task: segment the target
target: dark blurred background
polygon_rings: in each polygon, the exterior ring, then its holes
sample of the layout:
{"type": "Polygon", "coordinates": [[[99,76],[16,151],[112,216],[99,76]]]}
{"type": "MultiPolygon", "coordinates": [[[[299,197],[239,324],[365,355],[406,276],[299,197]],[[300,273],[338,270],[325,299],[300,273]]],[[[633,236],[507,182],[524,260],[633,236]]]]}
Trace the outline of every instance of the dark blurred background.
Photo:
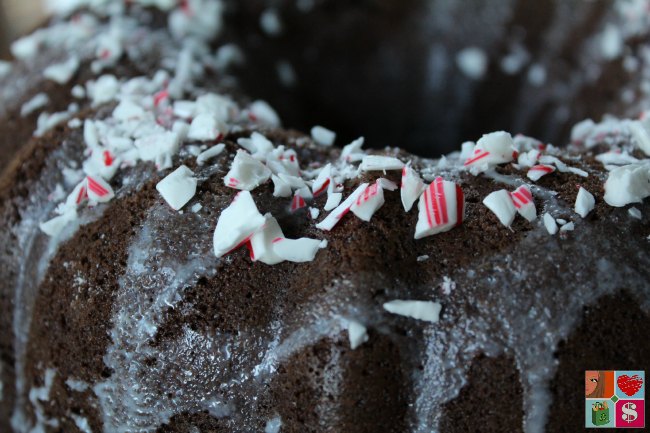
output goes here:
{"type": "MultiPolygon", "coordinates": [[[[503,129],[514,133],[524,133],[555,144],[564,144],[568,139],[571,124],[588,117],[599,119],[604,112],[622,113],[624,109],[618,96],[629,75],[622,67],[622,55],[596,65],[589,64],[593,50],[588,44],[597,38],[613,9],[612,1],[556,0],[358,0],[224,0],[226,4],[226,26],[218,43],[232,42],[241,47],[247,60],[246,65],[235,72],[246,95],[267,100],[279,113],[285,126],[307,131],[317,123],[338,132],[337,144],[342,145],[363,134],[369,147],[398,146],[426,156],[434,156],[459,148],[462,141],[478,139],[482,133],[503,129]],[[483,72],[474,76],[459,65],[459,54],[468,49],[484,57],[483,72]],[[277,16],[281,31],[275,32],[268,14],[277,16]]],[[[39,0],[0,0],[0,52],[6,57],[8,41],[38,25],[45,17],[39,0]]]]}

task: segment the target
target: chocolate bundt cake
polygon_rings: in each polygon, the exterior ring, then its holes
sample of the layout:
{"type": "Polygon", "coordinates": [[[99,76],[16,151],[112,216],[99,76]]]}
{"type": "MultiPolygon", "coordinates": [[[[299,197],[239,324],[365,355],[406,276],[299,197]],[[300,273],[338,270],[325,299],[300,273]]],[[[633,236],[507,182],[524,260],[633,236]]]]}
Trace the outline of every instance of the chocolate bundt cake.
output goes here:
{"type": "Polygon", "coordinates": [[[644,369],[650,358],[650,259],[647,253],[650,242],[650,119],[643,110],[648,102],[649,2],[454,1],[430,0],[345,2],[333,0],[264,1],[134,0],[127,2],[69,0],[52,2],[53,19],[11,46],[15,62],[0,62],[0,211],[2,252],[0,262],[0,432],[553,432],[576,431],[584,426],[583,371],[590,369],[644,369]]]}

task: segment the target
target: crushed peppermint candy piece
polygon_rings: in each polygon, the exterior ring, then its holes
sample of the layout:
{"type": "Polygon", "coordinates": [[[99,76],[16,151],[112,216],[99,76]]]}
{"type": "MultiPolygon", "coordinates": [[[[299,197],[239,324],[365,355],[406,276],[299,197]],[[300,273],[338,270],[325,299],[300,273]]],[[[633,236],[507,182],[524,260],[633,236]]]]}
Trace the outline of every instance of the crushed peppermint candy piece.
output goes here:
{"type": "Polygon", "coordinates": [[[265,225],[266,221],[265,217],[260,214],[249,191],[241,191],[235,197],[233,201],[219,216],[214,234],[214,252],[217,257],[221,257],[231,251],[243,245],[250,240],[253,235],[265,225]]]}
{"type": "Polygon", "coordinates": [[[46,94],[41,92],[36,94],[29,100],[22,105],[20,111],[21,117],[25,117],[29,115],[37,110],[46,106],[49,102],[49,98],[46,94]]]}
{"type": "Polygon", "coordinates": [[[438,322],[441,309],[441,303],[429,301],[405,300],[393,300],[383,304],[384,309],[391,313],[434,323],[438,322]]]}
{"type": "Polygon", "coordinates": [[[538,164],[533,166],[528,170],[527,175],[528,178],[535,182],[539,180],[539,179],[547,174],[554,172],[556,170],[554,166],[545,164],[538,164]]]}
{"type": "Polygon", "coordinates": [[[568,166],[558,158],[550,155],[543,155],[539,157],[540,164],[552,164],[556,166],[559,172],[567,172],[571,173],[576,174],[583,177],[588,177],[588,173],[584,170],[573,167],[568,166]]]}
{"type": "Polygon", "coordinates": [[[580,187],[577,195],[574,208],[576,213],[578,213],[584,219],[590,211],[594,209],[595,205],[595,200],[594,196],[582,187],[580,187]]]}
{"type": "Polygon", "coordinates": [[[646,121],[630,121],[628,124],[628,128],[633,138],[637,145],[646,155],[650,156],[650,133],[649,126],[646,119],[646,121]]]}
{"type": "Polygon", "coordinates": [[[306,207],[306,203],[304,198],[300,195],[298,191],[296,191],[292,200],[290,208],[291,212],[295,212],[300,209],[306,207]]]}
{"type": "Polygon", "coordinates": [[[266,160],[267,156],[270,152],[274,150],[274,146],[272,142],[267,138],[263,135],[258,132],[253,132],[249,138],[240,138],[237,140],[238,146],[239,145],[246,150],[255,158],[261,160],[266,160]]]}
{"type": "Polygon", "coordinates": [[[331,163],[329,163],[322,168],[317,177],[312,184],[312,188],[313,196],[316,197],[325,192],[330,185],[332,185],[332,168],[331,163]]]}
{"type": "Polygon", "coordinates": [[[289,176],[300,177],[300,168],[297,157],[297,152],[293,149],[285,150],[285,146],[278,146],[278,148],[273,149],[271,144],[271,151],[267,153],[265,152],[256,152],[253,156],[258,159],[262,160],[266,159],[266,164],[274,174],[291,175],[289,176]]]}
{"type": "Polygon", "coordinates": [[[443,294],[448,295],[456,288],[456,284],[451,278],[447,276],[443,276],[443,281],[441,285],[441,290],[443,294]]]}
{"type": "Polygon", "coordinates": [[[367,328],[363,325],[357,321],[353,320],[349,320],[347,326],[348,335],[350,344],[350,348],[353,350],[368,341],[367,328]]]}
{"type": "Polygon", "coordinates": [[[318,144],[324,146],[332,146],[334,143],[336,137],[336,133],[328,129],[321,126],[314,126],[311,130],[311,136],[314,141],[318,144]]]}
{"type": "Polygon", "coordinates": [[[424,191],[419,199],[418,208],[419,212],[415,232],[414,238],[417,239],[451,230],[452,228],[460,225],[464,218],[465,203],[463,191],[457,184],[437,177],[424,191]]]}
{"type": "Polygon", "coordinates": [[[545,213],[543,216],[543,222],[545,227],[549,234],[553,235],[557,233],[558,231],[558,226],[556,221],[549,213],[545,213]]]}
{"type": "Polygon", "coordinates": [[[155,162],[157,169],[160,170],[171,168],[172,164],[172,156],[177,153],[180,145],[180,138],[177,133],[170,131],[163,131],[144,136],[135,140],[134,145],[138,152],[138,157],[144,161],[151,161],[155,162]]]}
{"type": "Polygon", "coordinates": [[[268,125],[273,127],[277,127],[281,126],[280,118],[275,110],[266,102],[262,100],[257,100],[252,103],[249,107],[249,117],[254,121],[268,125]]]}
{"type": "Polygon", "coordinates": [[[393,191],[394,191],[398,189],[398,185],[394,182],[384,178],[378,178],[376,182],[377,182],[380,187],[386,190],[393,191]]]}
{"type": "Polygon", "coordinates": [[[310,215],[312,219],[317,219],[320,214],[320,210],[316,208],[310,207],[309,208],[310,215]]]}
{"type": "Polygon", "coordinates": [[[276,197],[291,197],[292,193],[292,189],[289,183],[280,177],[273,174],[271,178],[274,185],[274,189],[273,196],[276,197]]]}
{"type": "Polygon", "coordinates": [[[340,203],[342,199],[343,194],[341,193],[329,193],[328,196],[324,209],[325,211],[329,211],[337,207],[340,203]]]}
{"type": "Polygon", "coordinates": [[[575,226],[573,222],[569,222],[565,224],[563,224],[560,228],[560,232],[562,232],[573,231],[575,228],[575,226]]]}
{"type": "Polygon", "coordinates": [[[197,213],[201,210],[203,206],[199,203],[194,203],[196,204],[192,205],[191,210],[193,213],[197,213]]]}
{"type": "Polygon", "coordinates": [[[229,171],[224,178],[224,182],[226,186],[242,190],[252,190],[269,179],[272,175],[271,170],[244,150],[238,150],[229,171]]]}
{"type": "Polygon", "coordinates": [[[76,56],[72,56],[67,61],[60,63],[50,65],[43,70],[44,77],[53,81],[59,84],[65,84],[69,82],[72,77],[77,71],[80,65],[80,61],[76,56]]]}
{"type": "Polygon", "coordinates": [[[201,166],[205,164],[206,161],[217,156],[222,153],[225,148],[225,144],[220,143],[214,146],[213,146],[202,152],[198,155],[196,159],[197,165],[201,166]]]}
{"type": "Polygon", "coordinates": [[[394,157],[385,156],[377,155],[365,155],[359,167],[363,171],[375,171],[396,170],[400,170],[406,165],[401,161],[394,157]]]}
{"type": "Polygon", "coordinates": [[[308,238],[291,239],[281,238],[277,238],[273,240],[273,250],[276,255],[285,260],[298,263],[303,262],[313,261],[319,249],[323,248],[327,244],[322,244],[321,240],[308,238]]]}
{"type": "Polygon", "coordinates": [[[628,209],[628,214],[632,217],[640,220],[641,218],[642,220],[642,215],[641,211],[637,208],[636,207],[632,207],[628,209]]]}
{"type": "Polygon", "coordinates": [[[490,193],[483,201],[483,204],[494,213],[502,224],[507,227],[510,227],[515,217],[517,210],[511,198],[510,194],[507,190],[504,189],[490,193]]]}
{"type": "Polygon", "coordinates": [[[364,189],[363,193],[359,195],[352,205],[350,209],[357,217],[365,221],[370,221],[373,215],[385,202],[384,198],[383,189],[380,185],[379,181],[378,181],[364,189]]]}
{"type": "Polygon", "coordinates": [[[90,176],[86,176],[86,182],[88,199],[94,202],[101,203],[108,202],[114,197],[114,193],[110,185],[100,177],[90,176]]]}
{"type": "Polygon", "coordinates": [[[359,137],[346,146],[344,146],[341,152],[340,159],[348,162],[352,162],[361,161],[365,157],[365,153],[361,150],[365,140],[364,137],[359,137]]]}
{"type": "Polygon", "coordinates": [[[194,174],[186,165],[182,165],[156,184],[156,188],[162,196],[165,201],[175,210],[179,210],[195,195],[197,186],[197,180],[194,176],[194,174]]]}
{"type": "Polygon", "coordinates": [[[191,122],[187,137],[191,140],[203,141],[218,140],[228,133],[228,127],[226,123],[218,119],[214,115],[207,113],[203,113],[196,116],[191,122]]]}
{"type": "Polygon", "coordinates": [[[415,202],[425,190],[425,185],[418,173],[411,167],[410,162],[402,169],[401,186],[400,194],[404,210],[408,213],[415,202]]]}
{"type": "Polygon", "coordinates": [[[541,152],[536,149],[532,149],[528,151],[520,153],[517,160],[517,164],[522,167],[531,167],[535,166],[537,161],[540,156],[541,152]]]}
{"type": "Polygon", "coordinates": [[[362,195],[365,190],[368,186],[368,183],[363,183],[357,187],[357,189],[351,194],[340,204],[324,219],[320,223],[316,224],[317,228],[328,231],[332,229],[341,219],[346,214],[350,211],[351,206],[355,203],[358,197],[362,195]]]}
{"type": "Polygon", "coordinates": [[[514,205],[520,215],[530,222],[534,221],[537,217],[536,209],[534,203],[532,194],[530,190],[527,185],[522,185],[510,194],[514,205]]]}
{"type": "Polygon", "coordinates": [[[607,204],[616,207],[621,207],[631,203],[643,202],[641,201],[650,195],[650,162],[642,162],[640,163],[630,164],[613,169],[610,173],[604,187],[605,191],[604,199],[607,204]]]}
{"type": "Polygon", "coordinates": [[[497,131],[482,136],[478,141],[471,156],[464,162],[464,166],[468,168],[472,174],[476,175],[502,163],[512,162],[515,156],[514,142],[511,135],[504,131],[497,131]]]}
{"type": "Polygon", "coordinates": [[[416,259],[417,262],[422,262],[428,260],[430,258],[429,255],[420,255],[422,256],[418,256],[416,259]]]}
{"type": "Polygon", "coordinates": [[[268,213],[264,216],[265,222],[262,229],[254,233],[250,239],[250,258],[254,261],[260,261],[265,264],[272,265],[282,262],[284,260],[273,251],[273,240],[284,238],[284,235],[276,219],[268,213]]]}
{"type": "Polygon", "coordinates": [[[39,224],[40,230],[46,234],[51,237],[57,237],[69,223],[77,218],[77,213],[75,209],[70,209],[64,213],[45,222],[39,224]]]}
{"type": "Polygon", "coordinates": [[[117,120],[123,121],[127,121],[136,119],[140,119],[145,117],[145,110],[139,105],[133,101],[125,99],[119,103],[113,111],[112,116],[117,120]]]}

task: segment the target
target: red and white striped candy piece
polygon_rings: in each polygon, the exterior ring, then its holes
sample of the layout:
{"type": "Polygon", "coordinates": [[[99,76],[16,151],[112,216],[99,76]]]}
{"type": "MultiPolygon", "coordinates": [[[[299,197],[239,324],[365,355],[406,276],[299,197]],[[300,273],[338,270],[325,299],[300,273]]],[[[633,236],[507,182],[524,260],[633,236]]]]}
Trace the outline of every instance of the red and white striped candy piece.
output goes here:
{"type": "Polygon", "coordinates": [[[264,216],[265,222],[262,229],[254,233],[250,239],[250,258],[254,261],[260,261],[269,265],[273,265],[282,262],[282,258],[276,255],[273,251],[273,240],[285,237],[276,219],[268,213],[264,216]]]}
{"type": "Polygon", "coordinates": [[[534,221],[537,217],[536,210],[532,194],[527,185],[522,185],[514,191],[510,193],[513,203],[519,214],[530,222],[534,221]]]}
{"type": "Polygon", "coordinates": [[[464,218],[465,203],[464,199],[464,195],[460,186],[451,181],[447,181],[438,176],[430,185],[426,187],[419,199],[418,208],[419,212],[415,232],[415,240],[428,236],[451,230],[452,228],[461,224],[464,218]]]}
{"type": "Polygon", "coordinates": [[[109,184],[100,177],[96,176],[86,176],[86,184],[88,199],[94,202],[101,203],[110,201],[114,196],[114,192],[109,184]]]}
{"type": "Polygon", "coordinates": [[[291,206],[290,208],[291,212],[295,212],[300,209],[306,207],[306,203],[304,198],[300,195],[298,191],[297,190],[292,199],[291,206]]]}
{"type": "Polygon", "coordinates": [[[556,170],[554,166],[546,164],[538,164],[534,165],[528,170],[527,175],[528,178],[535,182],[545,175],[553,172],[556,170]]]}
{"type": "Polygon", "coordinates": [[[350,210],[351,207],[368,186],[368,183],[363,183],[339,205],[324,219],[320,223],[316,224],[317,228],[328,231],[332,229],[350,210]]]}
{"type": "Polygon", "coordinates": [[[261,153],[257,153],[253,156],[261,160],[266,160],[266,165],[276,174],[282,174],[296,177],[300,176],[300,168],[297,156],[297,154],[294,149],[285,150],[285,146],[279,146],[278,148],[274,149],[265,155],[261,153]]]}
{"type": "Polygon", "coordinates": [[[590,211],[594,209],[595,205],[595,199],[592,194],[582,187],[580,187],[576,199],[574,208],[576,213],[578,213],[584,219],[590,211]]]}
{"type": "Polygon", "coordinates": [[[238,150],[229,171],[224,178],[224,184],[229,187],[242,190],[252,190],[261,184],[267,181],[271,176],[271,170],[262,163],[253,157],[247,152],[242,150],[238,150]]]}
{"type": "Polygon", "coordinates": [[[362,171],[376,171],[395,170],[399,170],[403,168],[405,164],[397,158],[393,157],[377,155],[367,155],[363,157],[363,158],[361,163],[359,167],[362,171]]]}
{"type": "Polygon", "coordinates": [[[364,189],[363,193],[358,195],[357,199],[355,200],[350,209],[356,216],[365,221],[370,221],[372,215],[385,203],[383,189],[378,181],[364,189]]]}
{"type": "Polygon", "coordinates": [[[304,238],[305,237],[297,239],[277,238],[273,240],[273,252],[282,259],[293,262],[306,262],[314,260],[315,257],[318,250],[325,247],[326,243],[318,239],[304,238]]]}
{"type": "Polygon", "coordinates": [[[464,166],[470,169],[470,172],[475,175],[485,171],[499,164],[513,161],[515,153],[514,143],[511,135],[504,131],[497,131],[482,136],[478,141],[471,156],[464,162],[464,166]]]}
{"type": "Polygon", "coordinates": [[[415,202],[420,196],[425,189],[425,185],[418,173],[411,167],[410,162],[402,169],[401,188],[400,193],[403,206],[405,211],[409,212],[415,202]]]}
{"type": "Polygon", "coordinates": [[[507,227],[510,227],[515,217],[517,210],[508,191],[503,189],[491,193],[483,199],[483,204],[494,213],[502,224],[507,227]]]}
{"type": "Polygon", "coordinates": [[[313,196],[316,197],[327,191],[328,187],[332,184],[332,167],[329,162],[327,165],[323,167],[314,181],[312,187],[313,196]]]}
{"type": "Polygon", "coordinates": [[[219,215],[213,238],[215,256],[221,257],[231,251],[247,243],[255,233],[263,227],[266,221],[264,217],[260,214],[249,191],[242,191],[235,196],[233,202],[219,215]]]}

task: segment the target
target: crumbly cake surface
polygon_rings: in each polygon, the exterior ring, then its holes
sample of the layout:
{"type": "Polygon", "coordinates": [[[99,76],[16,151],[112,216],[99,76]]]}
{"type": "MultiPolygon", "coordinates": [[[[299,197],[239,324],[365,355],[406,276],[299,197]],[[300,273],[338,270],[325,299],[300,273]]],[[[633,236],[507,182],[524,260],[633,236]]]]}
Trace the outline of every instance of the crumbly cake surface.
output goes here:
{"type": "MultiPolygon", "coordinates": [[[[611,325],[641,329],[650,324],[647,202],[634,203],[630,195],[648,193],[625,185],[605,186],[616,166],[649,167],[643,139],[644,120],[609,120],[576,128],[570,149],[559,149],[525,137],[515,137],[507,161],[472,167],[467,149],[436,160],[422,159],[395,148],[365,152],[352,145],[343,150],[318,144],[313,137],[279,127],[267,110],[246,99],[218,99],[227,109],[224,133],[208,139],[190,139],[178,121],[190,127],[198,115],[183,117],[174,102],[192,102],[231,85],[217,72],[210,80],[210,68],[192,72],[175,96],[172,83],[185,73],[177,66],[164,76],[129,79],[142,73],[141,66],[120,61],[103,71],[122,80],[114,94],[99,103],[91,83],[69,118],[31,139],[4,179],[0,212],[5,229],[2,233],[1,370],[0,428],[18,431],[351,431],[500,431],[560,431],[581,426],[581,399],[560,406],[551,403],[569,394],[588,362],[607,368],[639,367],[650,355],[650,347],[634,332],[612,335],[611,325]],[[384,189],[384,202],[365,222],[350,210],[330,231],[318,228],[331,212],[323,209],[334,188],[312,199],[304,189],[278,198],[279,181],[265,179],[250,192],[260,214],[271,213],[287,239],[306,238],[324,240],[310,261],[267,264],[241,247],[217,258],[213,233],[238,192],[228,181],[242,147],[255,154],[247,138],[259,133],[300,167],[299,176],[311,189],[329,162],[334,171],[329,183],[347,198],[362,184],[384,178],[398,185],[404,182],[399,169],[360,170],[369,154],[389,156],[408,163],[428,185],[440,177],[462,188],[465,206],[462,222],[449,230],[414,240],[420,215],[416,203],[408,213],[403,207],[401,190],[384,189]],[[509,228],[482,201],[501,188],[510,192],[527,184],[538,216],[532,222],[517,214],[509,228]],[[116,147],[108,137],[141,138],[163,131],[184,131],[177,150],[158,154],[148,162],[144,151],[116,147]],[[156,186],[183,164],[192,172],[197,186],[189,201],[177,212],[156,186]],[[418,300],[441,306],[439,317],[412,318],[388,312],[384,304],[396,300],[418,300]],[[102,204],[105,194],[61,207],[76,190],[101,175],[115,196],[102,204]],[[555,171],[533,181],[522,155],[537,151],[555,171]],[[83,164],[97,151],[109,151],[108,161],[123,157],[114,175],[83,164]],[[594,196],[595,204],[582,218],[575,210],[580,186],[594,196]],[[350,323],[362,324],[366,334],[357,348],[351,348],[350,323]],[[58,231],[41,225],[73,210],[75,214],[58,231]],[[222,152],[199,165],[196,154],[224,143],[222,152]],[[143,121],[138,133],[125,127],[132,119],[119,113],[127,108],[143,121]],[[567,227],[552,236],[544,223],[544,213],[567,227]],[[608,205],[605,192],[629,199],[625,207],[608,205]],[[603,338],[617,339],[620,350],[613,354],[602,349],[603,338]],[[92,125],[98,125],[99,147],[92,137],[92,125]],[[594,326],[608,330],[594,335],[594,326]],[[481,421],[471,414],[486,412],[481,421]],[[196,83],[212,82],[206,89],[196,83]]],[[[47,95],[68,94],[76,83],[99,79],[82,63],[75,78],[47,95]]],[[[8,131],[30,135],[28,123],[8,123],[8,131]]],[[[271,167],[269,149],[258,158],[271,167]]],[[[242,169],[239,181],[258,176],[242,169]]],[[[7,118],[19,119],[17,106],[7,118]]],[[[190,56],[203,54],[200,43],[190,56]]]]}

